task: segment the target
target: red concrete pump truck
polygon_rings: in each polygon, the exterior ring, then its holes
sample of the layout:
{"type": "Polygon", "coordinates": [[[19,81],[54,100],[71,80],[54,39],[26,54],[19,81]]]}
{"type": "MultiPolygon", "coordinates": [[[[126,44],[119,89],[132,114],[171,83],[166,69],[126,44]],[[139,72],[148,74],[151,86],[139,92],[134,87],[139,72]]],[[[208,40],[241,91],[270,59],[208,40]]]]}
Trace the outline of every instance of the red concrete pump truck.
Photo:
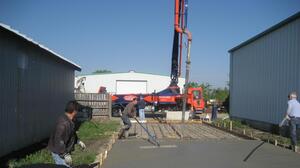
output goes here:
{"type": "Polygon", "coordinates": [[[112,95],[113,115],[118,113],[121,110],[134,98],[140,99],[138,98],[142,97],[148,106],[152,106],[151,109],[155,109],[155,111],[162,110],[170,110],[168,111],[177,110],[188,109],[193,110],[194,114],[203,112],[205,104],[202,94],[202,88],[200,87],[194,88],[185,86],[185,94],[181,94],[178,85],[178,77],[181,76],[182,55],[183,49],[183,34],[187,35],[187,57],[186,64],[187,62],[186,77],[186,83],[188,82],[190,58],[189,59],[191,40],[192,42],[192,36],[187,28],[188,0],[175,0],[175,7],[174,32],[173,45],[171,65],[171,81],[169,87],[159,92],[150,94],[118,94],[112,95]]]}

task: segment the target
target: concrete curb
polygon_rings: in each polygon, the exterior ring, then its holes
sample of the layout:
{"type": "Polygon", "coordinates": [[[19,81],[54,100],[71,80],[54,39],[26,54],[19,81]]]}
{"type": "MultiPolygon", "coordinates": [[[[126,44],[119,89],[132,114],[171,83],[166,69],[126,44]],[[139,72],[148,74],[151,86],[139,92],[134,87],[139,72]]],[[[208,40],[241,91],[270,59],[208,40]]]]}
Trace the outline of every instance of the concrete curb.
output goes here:
{"type": "Polygon", "coordinates": [[[102,167],[105,160],[107,159],[109,152],[112,148],[114,144],[118,138],[118,135],[121,129],[119,129],[119,132],[114,132],[110,137],[108,141],[108,142],[101,146],[99,150],[99,154],[97,155],[95,160],[94,163],[99,163],[97,168],[101,168],[102,167]]]}

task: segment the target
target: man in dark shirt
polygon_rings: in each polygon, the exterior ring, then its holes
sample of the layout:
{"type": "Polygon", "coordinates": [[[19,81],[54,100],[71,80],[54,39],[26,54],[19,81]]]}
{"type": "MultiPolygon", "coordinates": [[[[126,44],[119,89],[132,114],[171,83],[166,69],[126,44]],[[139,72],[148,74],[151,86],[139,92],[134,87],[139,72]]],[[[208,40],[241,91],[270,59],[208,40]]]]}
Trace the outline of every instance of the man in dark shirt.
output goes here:
{"type": "Polygon", "coordinates": [[[79,104],[75,101],[69,101],[66,106],[65,113],[57,119],[56,127],[54,131],[50,137],[48,144],[48,148],[51,152],[52,156],[54,160],[57,165],[64,165],[68,167],[72,164],[71,152],[74,150],[74,145],[78,143],[83,150],[85,148],[85,144],[81,141],[78,140],[75,129],[75,125],[73,121],[77,113],[79,106],[79,104]]]}
{"type": "MultiPolygon", "coordinates": [[[[122,129],[125,129],[121,132],[124,132],[124,135],[126,139],[128,136],[128,131],[132,125],[130,120],[129,117],[135,117],[136,115],[136,107],[135,107],[137,103],[137,99],[135,98],[133,98],[133,101],[128,104],[127,105],[125,108],[122,113],[122,117],[121,117],[124,124],[124,128],[122,129]]],[[[121,136],[123,136],[122,134],[121,136]]]]}
{"type": "Polygon", "coordinates": [[[143,123],[145,122],[145,108],[146,104],[143,98],[143,96],[140,96],[140,101],[138,102],[139,116],[140,122],[143,123]]]}

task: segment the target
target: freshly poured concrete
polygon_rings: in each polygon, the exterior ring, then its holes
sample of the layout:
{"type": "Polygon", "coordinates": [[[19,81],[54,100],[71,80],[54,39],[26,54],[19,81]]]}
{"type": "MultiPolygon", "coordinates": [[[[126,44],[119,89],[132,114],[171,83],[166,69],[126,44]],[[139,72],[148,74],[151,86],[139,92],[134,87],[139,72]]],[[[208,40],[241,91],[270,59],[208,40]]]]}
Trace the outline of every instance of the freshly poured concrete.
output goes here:
{"type": "Polygon", "coordinates": [[[161,140],[161,145],[165,146],[162,148],[154,148],[146,141],[139,139],[132,139],[128,140],[119,140],[113,147],[104,163],[103,168],[245,168],[269,168],[267,167],[276,168],[300,168],[300,155],[292,152],[292,151],[271,145],[266,143],[260,146],[259,145],[263,142],[251,140],[197,140],[161,140]],[[253,151],[256,147],[258,150],[253,151]],[[248,157],[247,161],[243,161],[248,157]],[[253,153],[249,156],[252,151],[253,153]]]}

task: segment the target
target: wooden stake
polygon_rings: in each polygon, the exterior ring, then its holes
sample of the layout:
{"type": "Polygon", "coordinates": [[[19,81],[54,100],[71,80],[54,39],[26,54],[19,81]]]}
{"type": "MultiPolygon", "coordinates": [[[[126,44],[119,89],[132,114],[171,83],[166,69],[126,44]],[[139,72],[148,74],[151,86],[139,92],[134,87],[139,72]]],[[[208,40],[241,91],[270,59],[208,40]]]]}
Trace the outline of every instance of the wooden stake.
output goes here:
{"type": "Polygon", "coordinates": [[[243,129],[243,135],[246,135],[246,131],[247,130],[243,129]]]}
{"type": "Polygon", "coordinates": [[[100,153],[99,158],[99,167],[101,167],[103,163],[103,155],[104,154],[100,153]]]}
{"type": "Polygon", "coordinates": [[[278,144],[278,142],[276,138],[274,144],[276,147],[278,144]]]}
{"type": "Polygon", "coordinates": [[[106,159],[107,157],[107,152],[108,154],[107,150],[105,150],[104,157],[102,158],[106,159]]]}
{"type": "Polygon", "coordinates": [[[230,121],[230,131],[232,131],[232,121],[230,121]]]}

